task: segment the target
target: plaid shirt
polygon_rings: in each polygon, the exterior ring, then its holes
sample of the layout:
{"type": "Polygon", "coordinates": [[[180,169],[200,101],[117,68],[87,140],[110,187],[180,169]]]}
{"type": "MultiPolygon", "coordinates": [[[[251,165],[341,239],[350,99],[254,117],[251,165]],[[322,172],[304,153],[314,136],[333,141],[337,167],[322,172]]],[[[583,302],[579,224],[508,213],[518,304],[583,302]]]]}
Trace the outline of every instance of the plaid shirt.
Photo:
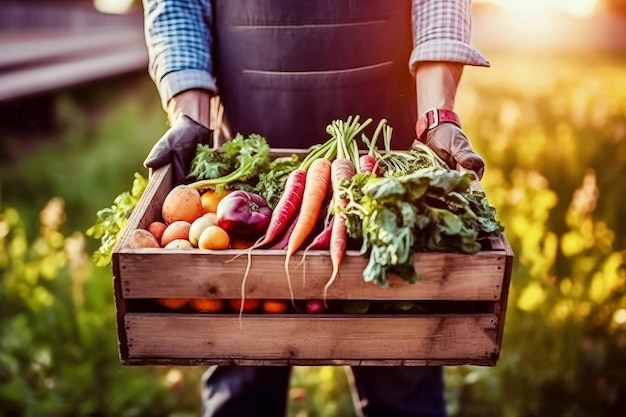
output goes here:
{"type": "MultiPolygon", "coordinates": [[[[212,58],[210,53],[212,40],[211,28],[212,24],[211,0],[143,0],[145,20],[145,33],[149,56],[149,72],[158,89],[164,108],[169,99],[178,93],[189,89],[198,88],[216,92],[217,88],[214,80],[212,58]]],[[[478,66],[489,66],[487,59],[479,52],[469,45],[471,30],[471,0],[412,0],[412,19],[414,46],[409,62],[409,68],[413,74],[416,66],[421,61],[439,61],[454,62],[478,66]]]]}

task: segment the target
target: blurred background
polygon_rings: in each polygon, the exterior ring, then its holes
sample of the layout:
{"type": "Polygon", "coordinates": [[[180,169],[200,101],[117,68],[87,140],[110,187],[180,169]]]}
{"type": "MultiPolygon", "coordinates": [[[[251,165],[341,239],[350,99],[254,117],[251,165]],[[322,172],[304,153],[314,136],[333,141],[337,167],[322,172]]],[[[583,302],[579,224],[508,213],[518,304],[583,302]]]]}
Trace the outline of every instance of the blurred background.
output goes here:
{"type": "MultiPolygon", "coordinates": [[[[624,261],[626,237],[626,30],[626,0],[474,0],[473,44],[490,58],[491,68],[466,68],[456,105],[473,145],[488,163],[483,184],[499,215],[516,256],[500,361],[496,367],[451,367],[446,369],[448,406],[451,416],[564,417],[621,416],[626,408],[626,273],[624,261]]],[[[91,255],[100,242],[85,235],[99,209],[110,206],[115,196],[131,188],[134,173],[147,174],[141,164],[155,140],[168,128],[154,85],[147,75],[141,4],[131,0],[2,0],[0,10],[0,416],[199,416],[201,368],[151,367],[123,367],[119,365],[110,269],[95,266],[91,255]]],[[[295,368],[288,411],[292,417],[354,416],[342,368],[295,368]]]]}

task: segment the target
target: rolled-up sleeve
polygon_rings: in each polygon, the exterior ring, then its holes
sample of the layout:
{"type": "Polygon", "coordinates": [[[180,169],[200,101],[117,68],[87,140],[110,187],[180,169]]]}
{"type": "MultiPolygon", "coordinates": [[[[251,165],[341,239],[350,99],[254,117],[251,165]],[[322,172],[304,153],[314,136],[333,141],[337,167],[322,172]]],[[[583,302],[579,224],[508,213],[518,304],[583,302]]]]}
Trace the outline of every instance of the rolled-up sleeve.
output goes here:
{"type": "Polygon", "coordinates": [[[409,62],[409,67],[413,75],[419,62],[430,61],[438,61],[453,62],[477,66],[490,66],[486,57],[470,45],[470,38],[472,26],[471,0],[413,0],[412,7],[413,41],[413,48],[409,62]]]}
{"type": "Polygon", "coordinates": [[[217,90],[213,74],[213,66],[211,53],[212,47],[212,14],[210,0],[143,0],[144,14],[144,27],[149,59],[149,73],[157,88],[164,108],[173,96],[183,91],[191,89],[205,89],[213,92],[217,90]]]}

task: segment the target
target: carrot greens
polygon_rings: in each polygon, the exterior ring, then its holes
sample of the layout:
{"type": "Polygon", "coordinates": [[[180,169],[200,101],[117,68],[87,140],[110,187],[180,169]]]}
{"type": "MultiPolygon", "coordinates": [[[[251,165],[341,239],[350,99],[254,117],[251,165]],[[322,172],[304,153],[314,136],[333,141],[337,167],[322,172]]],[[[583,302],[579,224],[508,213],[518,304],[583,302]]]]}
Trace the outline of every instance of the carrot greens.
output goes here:
{"type": "Polygon", "coordinates": [[[407,282],[414,283],[419,279],[413,263],[413,253],[431,251],[475,253],[481,249],[480,239],[499,233],[504,229],[495,217],[495,209],[489,205],[484,192],[471,189],[472,175],[435,166],[419,169],[412,173],[399,176],[375,177],[367,173],[357,173],[351,181],[342,183],[340,190],[341,196],[350,200],[344,210],[349,235],[362,241],[361,253],[370,257],[363,274],[364,280],[385,287],[389,285],[387,273],[395,273],[407,282]]]}

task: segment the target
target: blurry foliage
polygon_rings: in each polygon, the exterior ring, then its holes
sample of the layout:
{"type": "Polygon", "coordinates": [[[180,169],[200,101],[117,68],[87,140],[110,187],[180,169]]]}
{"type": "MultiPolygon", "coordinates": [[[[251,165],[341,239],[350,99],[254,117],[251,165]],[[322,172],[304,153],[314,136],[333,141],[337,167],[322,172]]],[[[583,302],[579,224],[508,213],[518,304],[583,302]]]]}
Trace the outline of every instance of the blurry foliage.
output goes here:
{"type": "Polygon", "coordinates": [[[289,406],[288,415],[295,417],[329,417],[334,416],[351,417],[355,416],[352,400],[349,393],[348,374],[343,367],[294,367],[292,372],[291,385],[289,393],[289,406]]]}
{"type": "MultiPolygon", "coordinates": [[[[593,56],[573,58],[517,57],[492,55],[492,69],[467,68],[456,104],[473,145],[488,163],[483,184],[504,225],[516,256],[500,362],[493,368],[463,366],[446,368],[449,411],[453,417],[611,416],[624,414],[626,383],[626,356],[626,274],[624,258],[626,243],[626,197],[626,80],[623,60],[593,56]]],[[[129,87],[84,96],[61,96],[57,106],[63,139],[40,147],[13,164],[2,164],[0,174],[4,207],[0,207],[0,312],[0,416],[93,415],[199,415],[199,378],[202,368],[121,367],[117,358],[114,308],[109,269],[94,268],[82,233],[94,222],[96,210],[109,206],[114,197],[126,189],[153,142],[167,127],[153,87],[147,82],[129,87]]],[[[294,367],[290,397],[290,417],[354,416],[342,367],[294,367]]]]}
{"type": "MultiPolygon", "coordinates": [[[[43,132],[28,141],[35,143],[28,149],[19,149],[20,133],[0,128],[0,146],[6,148],[16,142],[11,157],[0,164],[0,190],[6,200],[17,206],[24,218],[33,219],[51,196],[63,196],[68,216],[64,231],[83,230],[93,222],[96,211],[111,204],[116,195],[128,188],[134,172],[143,169],[142,163],[150,148],[167,127],[154,87],[144,74],[140,74],[134,78],[126,79],[114,88],[106,84],[85,91],[79,90],[60,94],[55,97],[50,115],[33,113],[26,117],[35,120],[39,117],[52,117],[58,133],[52,137],[43,132]]],[[[37,232],[33,228],[34,222],[27,223],[29,235],[37,232]]],[[[87,243],[92,247],[96,247],[96,242],[91,240],[87,243]]]]}
{"type": "MultiPolygon", "coordinates": [[[[171,368],[120,368],[117,353],[115,317],[111,303],[113,295],[109,271],[95,269],[89,261],[85,248],[85,237],[79,232],[66,237],[59,230],[65,219],[65,209],[62,198],[54,197],[44,207],[39,216],[39,231],[34,241],[27,238],[21,216],[15,209],[0,206],[0,335],[0,416],[112,416],[172,416],[184,409],[184,398],[198,386],[186,386],[189,382],[171,377],[171,368]]],[[[199,409],[194,396],[187,403],[190,416],[199,409]]]]}
{"type": "Polygon", "coordinates": [[[494,60],[494,76],[483,77],[477,72],[468,72],[458,103],[467,133],[488,164],[483,184],[506,227],[506,234],[516,254],[501,357],[496,368],[459,367],[447,369],[451,412],[456,416],[620,416],[626,404],[622,394],[626,388],[626,374],[620,371],[626,363],[622,352],[626,345],[626,279],[625,260],[626,226],[623,214],[626,210],[626,182],[626,79],[623,75],[624,61],[589,60],[584,61],[548,59],[517,59],[494,60]]]}

